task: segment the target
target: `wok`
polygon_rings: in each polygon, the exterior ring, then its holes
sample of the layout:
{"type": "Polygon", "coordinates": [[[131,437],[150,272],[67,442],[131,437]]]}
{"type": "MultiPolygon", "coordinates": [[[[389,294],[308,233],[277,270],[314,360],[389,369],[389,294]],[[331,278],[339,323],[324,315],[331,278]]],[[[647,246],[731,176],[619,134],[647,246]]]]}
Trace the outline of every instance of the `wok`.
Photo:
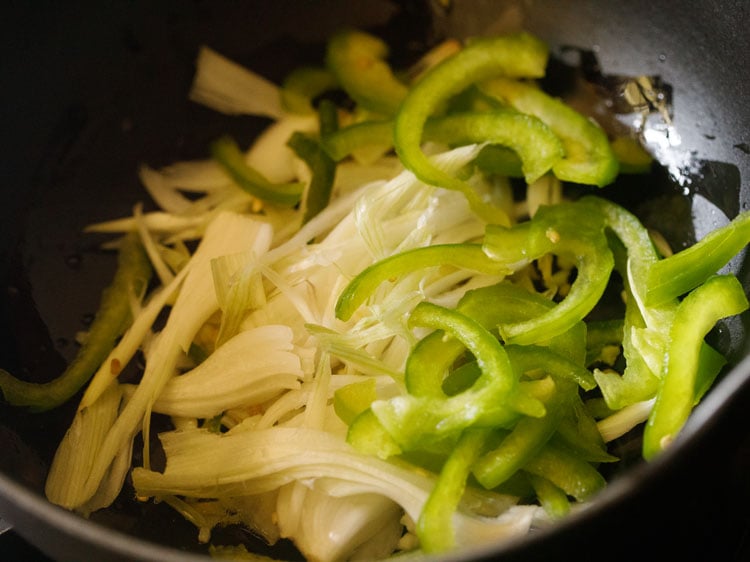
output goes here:
{"type": "MultiPolygon", "coordinates": [[[[671,87],[674,124],[682,143],[660,155],[662,163],[650,176],[601,192],[624,202],[678,245],[689,243],[750,206],[750,33],[750,5],[742,1],[685,0],[680,2],[573,0],[456,0],[448,10],[438,1],[277,0],[273,2],[135,1],[125,3],[60,2],[15,3],[4,15],[2,74],[3,143],[0,200],[0,366],[39,382],[58,374],[75,353],[74,335],[85,327],[114,268],[114,257],[97,249],[101,239],[81,233],[84,224],[126,214],[134,202],[146,198],[136,179],[137,164],[163,165],[177,160],[205,157],[208,142],[225,132],[247,142],[263,127],[263,120],[223,116],[186,101],[197,47],[204,43],[277,81],[298,62],[320,60],[324,38],[344,23],[381,32],[407,58],[445,35],[464,36],[524,27],[548,41],[563,70],[571,65],[569,46],[594,54],[605,75],[656,75],[671,87]]],[[[545,560],[650,558],[660,552],[682,560],[749,560],[750,510],[750,364],[746,316],[720,326],[711,337],[730,359],[730,368],[697,409],[675,445],[653,463],[629,462],[589,508],[546,530],[512,542],[456,553],[457,559],[545,560]]],[[[195,540],[195,530],[164,506],[134,503],[127,489],[113,507],[85,519],[47,503],[42,494],[45,475],[57,444],[72,418],[72,405],[40,416],[0,404],[0,515],[14,529],[0,538],[0,558],[14,560],[10,545],[29,545],[56,560],[206,560],[195,540]]],[[[750,289],[748,262],[742,255],[729,266],[750,289]]],[[[637,458],[637,443],[623,441],[619,454],[637,458]]],[[[258,550],[279,558],[296,556],[287,546],[269,551],[258,550]]],[[[229,528],[226,542],[237,538],[229,528]]]]}

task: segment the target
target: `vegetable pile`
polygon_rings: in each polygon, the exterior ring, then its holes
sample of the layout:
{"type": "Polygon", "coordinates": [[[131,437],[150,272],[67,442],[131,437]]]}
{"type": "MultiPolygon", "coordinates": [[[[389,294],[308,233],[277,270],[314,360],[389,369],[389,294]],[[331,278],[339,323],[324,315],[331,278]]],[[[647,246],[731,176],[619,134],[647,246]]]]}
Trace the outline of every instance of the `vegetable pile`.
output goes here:
{"type": "MultiPolygon", "coordinates": [[[[391,69],[386,44],[366,32],[345,29],[330,39],[324,65],[297,69],[279,86],[203,47],[190,98],[225,113],[259,115],[272,123],[247,149],[228,136],[211,145],[209,159],[140,170],[140,179],[159,209],[147,212],[136,204],[132,216],[90,226],[89,231],[118,234],[119,269],[76,362],[56,381],[35,386],[0,370],[0,389],[7,403],[46,411],[72,398],[88,382],[73,422],[55,456],[45,491],[52,502],[85,515],[112,504],[130,474],[138,499],[164,501],[196,525],[201,542],[210,542],[213,527],[238,523],[271,544],[288,537],[309,561],[383,558],[401,550],[437,553],[517,536],[577,509],[606,485],[599,466],[617,461],[606,444],[643,424],[643,455],[648,461],[669,446],[727,361],[703,339],[720,319],[746,311],[749,303],[737,278],[718,273],[750,240],[750,213],[744,213],[687,249],[671,254],[629,211],[595,194],[620,173],[614,142],[598,124],[538,88],[548,63],[548,47],[529,33],[442,43],[409,69],[391,69]],[[149,436],[153,415],[169,416],[173,429],[159,434],[167,465],[152,466],[149,436]],[[141,353],[146,364],[138,383],[119,381],[118,376],[141,353]],[[144,437],[143,465],[131,467],[136,435],[144,437]],[[565,186],[584,186],[585,197],[571,198],[565,186]],[[601,304],[614,291],[618,305],[601,304]]],[[[212,545],[215,557],[243,556],[243,546],[212,545]]]]}

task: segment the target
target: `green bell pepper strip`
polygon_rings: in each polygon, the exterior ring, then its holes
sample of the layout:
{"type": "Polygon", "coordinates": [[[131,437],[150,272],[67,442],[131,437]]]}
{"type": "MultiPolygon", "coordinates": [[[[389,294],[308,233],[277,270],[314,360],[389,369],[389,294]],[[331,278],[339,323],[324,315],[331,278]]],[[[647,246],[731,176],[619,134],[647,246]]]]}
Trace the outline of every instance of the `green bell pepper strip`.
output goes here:
{"type": "Polygon", "coordinates": [[[551,169],[564,155],[563,146],[558,137],[540,120],[532,116],[506,109],[483,112],[470,112],[453,114],[429,119],[424,126],[423,139],[442,142],[455,146],[485,142],[511,148],[520,160],[523,175],[527,183],[532,183],[551,169]]]}
{"type": "Polygon", "coordinates": [[[300,202],[304,188],[304,184],[299,182],[279,183],[272,183],[256,170],[247,164],[243,154],[234,140],[230,137],[224,136],[213,142],[210,148],[212,156],[228,176],[242,189],[251,195],[263,201],[289,206],[293,206],[300,202]]]}
{"type": "MultiPolygon", "coordinates": [[[[455,447],[461,433],[452,432],[439,435],[425,433],[425,439],[417,439],[405,446],[395,440],[370,407],[356,414],[349,426],[346,441],[360,452],[386,459],[397,455],[408,462],[436,470],[455,447]]],[[[518,382],[518,395],[527,397],[539,405],[541,411],[532,413],[539,416],[544,415],[544,407],[541,399],[549,394],[550,379],[518,382]]],[[[421,401],[425,408],[440,407],[440,412],[433,416],[428,413],[425,420],[421,420],[423,429],[427,424],[440,425],[440,414],[450,409],[441,404],[441,399],[432,398],[421,401]]],[[[342,414],[348,418],[361,404],[351,397],[346,397],[347,402],[346,407],[342,414]]],[[[503,414],[508,416],[501,421],[510,428],[518,418],[518,414],[509,410],[503,414]]],[[[453,406],[471,408],[471,399],[453,406]]],[[[499,426],[493,426],[493,434],[500,434],[505,430],[499,426]]],[[[482,372],[478,372],[476,376],[471,377],[470,386],[482,372]]],[[[410,413],[415,413],[417,419],[419,413],[415,407],[410,413]]],[[[462,387],[461,392],[467,389],[462,387]]]]}
{"type": "Polygon", "coordinates": [[[505,342],[525,345],[542,342],[563,333],[585,317],[596,305],[603,294],[614,266],[614,259],[604,232],[604,224],[600,216],[593,213],[587,204],[578,202],[541,207],[532,220],[509,229],[496,225],[487,225],[483,247],[490,257],[501,259],[507,258],[508,246],[520,243],[519,257],[525,260],[533,260],[550,253],[568,257],[574,260],[577,274],[566,297],[551,310],[538,317],[515,323],[504,323],[498,327],[505,342]]]}
{"type": "Polygon", "coordinates": [[[506,350],[515,369],[522,372],[528,372],[536,369],[540,369],[558,379],[573,381],[585,390],[593,390],[596,386],[596,382],[591,372],[583,366],[575,363],[545,346],[533,345],[522,346],[510,344],[506,346],[506,350]]]}
{"type": "Polygon", "coordinates": [[[44,411],[52,409],[64,403],[83,387],[105,359],[132,320],[131,308],[132,296],[142,294],[150,279],[152,271],[149,260],[136,234],[132,232],[123,238],[118,254],[118,265],[111,284],[103,291],[99,306],[84,342],[73,360],[59,377],[47,383],[32,383],[20,380],[4,370],[0,369],[0,391],[7,402],[15,406],[27,406],[33,411],[44,411]]]}
{"type": "Polygon", "coordinates": [[[622,243],[626,252],[626,258],[629,263],[632,279],[637,283],[634,289],[640,295],[645,295],[647,288],[648,271],[660,258],[647,230],[637,217],[623,207],[605,199],[594,196],[586,196],[579,201],[592,207],[592,211],[602,216],[607,228],[611,230],[622,243]]]}
{"type": "Polygon", "coordinates": [[[664,351],[662,333],[656,333],[654,344],[651,348],[641,347],[633,336],[636,330],[643,332],[647,328],[641,315],[635,298],[626,283],[626,308],[623,326],[622,353],[625,359],[625,368],[622,374],[608,370],[595,370],[594,376],[608,406],[613,410],[618,410],[624,407],[653,397],[659,384],[658,370],[652,369],[645,357],[646,354],[659,355],[655,359],[662,357],[664,351]]]}
{"type": "Polygon", "coordinates": [[[736,254],[750,243],[750,211],[744,211],[728,224],[713,231],[693,245],[653,264],[648,270],[647,290],[644,296],[646,306],[657,305],[675,298],[696,287],[727,264],[736,254]]]}
{"type": "MultiPolygon", "coordinates": [[[[565,357],[543,346],[532,345],[526,346],[509,345],[505,347],[514,370],[519,376],[534,371],[540,371],[558,378],[573,381],[585,390],[591,390],[596,387],[596,382],[591,372],[583,366],[575,364],[565,357]]],[[[469,387],[481,372],[475,361],[464,364],[450,372],[443,381],[441,387],[443,392],[447,395],[451,395],[469,387]]],[[[425,360],[429,354],[424,354],[425,360]]],[[[419,350],[424,353],[424,348],[419,350]]],[[[440,365],[445,363],[441,360],[440,365]]]]}
{"type": "MultiPolygon", "coordinates": [[[[487,330],[494,330],[500,322],[514,322],[541,315],[554,307],[553,302],[512,283],[502,282],[495,285],[484,287],[467,292],[457,305],[456,310],[460,313],[471,318],[487,330]]],[[[445,339],[443,331],[436,331],[426,336],[416,344],[407,360],[404,379],[408,391],[415,396],[430,396],[440,398],[445,396],[443,386],[448,380],[443,381],[446,373],[466,350],[466,346],[457,338],[445,339]]],[[[581,321],[567,332],[549,340],[548,345],[550,351],[576,365],[582,364],[585,351],[585,325],[581,321]]],[[[459,388],[462,383],[455,381],[450,383],[459,388]]],[[[506,346],[506,352],[513,352],[511,346],[506,346]]],[[[535,415],[532,410],[527,415],[535,415]]]]}
{"type": "MultiPolygon", "coordinates": [[[[495,328],[500,324],[520,322],[547,313],[556,306],[553,302],[537,293],[533,293],[518,285],[508,282],[502,282],[467,292],[457,305],[458,310],[480,322],[483,326],[495,328]]],[[[549,350],[577,365],[583,365],[585,357],[586,325],[581,321],[571,326],[569,330],[551,338],[545,343],[549,350]]]]}
{"type": "Polygon", "coordinates": [[[723,368],[727,363],[726,357],[721,353],[709,345],[705,342],[703,342],[699,353],[696,379],[695,384],[695,392],[694,405],[696,405],[711,387],[723,368]]]}
{"type": "Polygon", "coordinates": [[[491,432],[491,429],[467,429],[463,433],[441,470],[436,484],[423,507],[416,525],[416,534],[420,541],[421,550],[427,553],[445,552],[451,549],[455,543],[454,529],[452,523],[453,515],[460,503],[472,465],[479,456],[491,432]]]}
{"type": "Polygon", "coordinates": [[[603,476],[597,471],[595,467],[563,448],[554,443],[550,442],[538,453],[525,464],[523,470],[527,473],[545,478],[562,490],[568,495],[579,501],[587,500],[607,485],[603,476]]]}
{"type": "Polygon", "coordinates": [[[532,486],[540,504],[548,515],[554,519],[558,519],[567,515],[570,511],[570,502],[565,492],[558,487],[546,478],[532,474],[526,474],[527,477],[532,486]]]}
{"type": "Polygon", "coordinates": [[[280,93],[283,108],[289,112],[301,114],[311,114],[315,112],[313,101],[319,95],[338,87],[338,81],[331,71],[324,68],[304,66],[295,68],[286,77],[282,83],[280,93]]]}
{"type": "Polygon", "coordinates": [[[520,469],[543,448],[555,432],[568,401],[566,397],[571,391],[575,391],[575,387],[569,383],[552,384],[550,394],[545,401],[546,415],[540,418],[523,417],[519,420],[511,431],[502,441],[500,445],[478,458],[472,467],[472,473],[480,484],[487,489],[493,489],[504,482],[520,469]]]}
{"type": "Polygon", "coordinates": [[[596,371],[595,377],[609,408],[618,410],[628,405],[653,397],[657,389],[669,331],[676,311],[677,301],[673,300],[656,306],[642,307],[642,297],[648,291],[648,272],[660,258],[646,228],[634,215],[619,205],[597,197],[589,196],[580,201],[592,206],[594,212],[602,216],[607,228],[613,235],[610,244],[616,257],[616,267],[624,282],[626,295],[622,345],[626,366],[622,375],[608,371],[596,371]]]}
{"type": "Polygon", "coordinates": [[[505,275],[509,272],[503,264],[489,258],[483,251],[481,245],[468,243],[427,246],[408,250],[385,258],[368,267],[353,278],[338,298],[335,309],[336,318],[347,321],[354,313],[382,283],[414,271],[430,267],[449,266],[471,270],[487,274],[505,275]]]}
{"type": "Polygon", "coordinates": [[[427,302],[421,302],[413,311],[408,322],[411,326],[428,327],[442,330],[459,340],[475,357],[481,369],[482,373],[470,388],[456,395],[449,397],[405,395],[373,402],[371,409],[389,434],[405,450],[413,449],[458,433],[471,426],[480,427],[506,427],[515,422],[519,415],[513,407],[514,396],[518,394],[517,380],[503,347],[493,335],[472,319],[458,312],[427,302]]]}
{"type": "MultiPolygon", "coordinates": [[[[428,119],[424,125],[423,140],[439,142],[455,146],[477,143],[492,143],[491,146],[500,145],[511,150],[525,180],[530,184],[550,170],[563,155],[563,147],[557,136],[543,123],[534,117],[513,110],[503,109],[494,111],[457,113],[428,119]]],[[[368,121],[349,126],[323,138],[323,146],[334,160],[341,160],[360,147],[370,145],[387,146],[393,144],[393,121],[368,121]]]]}
{"type": "Polygon", "coordinates": [[[463,192],[474,211],[490,222],[507,221],[497,210],[488,205],[468,183],[437,168],[421,149],[424,126],[430,116],[434,114],[444,102],[473,84],[500,75],[535,78],[544,76],[549,49],[540,40],[526,33],[520,33],[501,37],[477,39],[468,44],[464,49],[444,60],[429,71],[410,89],[396,116],[394,131],[394,143],[396,151],[404,166],[425,183],[463,192]]]}
{"type": "Polygon", "coordinates": [[[408,87],[397,79],[386,61],[389,53],[388,45],[379,38],[362,31],[347,29],[336,33],[328,42],[326,56],[326,63],[340,85],[352,99],[364,109],[389,116],[395,114],[408,91],[408,87]]]}
{"type": "Polygon", "coordinates": [[[562,140],[567,155],[553,166],[553,172],[560,180],[602,187],[612,183],[617,176],[619,169],[619,164],[605,132],[595,123],[560,100],[552,97],[533,85],[505,78],[498,78],[484,83],[480,87],[486,93],[499,98],[521,112],[536,116],[548,125],[562,140]]]}
{"type": "Polygon", "coordinates": [[[564,411],[559,421],[556,434],[552,437],[551,442],[564,449],[571,452],[580,459],[593,463],[610,462],[616,462],[618,458],[608,453],[607,449],[595,419],[578,394],[571,394],[569,405],[564,411]]]}
{"type": "MultiPolygon", "coordinates": [[[[327,206],[330,200],[336,173],[336,163],[322,148],[318,141],[300,132],[294,132],[287,144],[307,165],[311,173],[311,180],[306,193],[304,204],[303,224],[310,220],[327,206]]],[[[319,106],[321,135],[334,131],[338,127],[337,108],[330,102],[324,99],[319,106]]]]}
{"type": "Polygon", "coordinates": [[[748,309],[748,300],[740,283],[735,276],[728,275],[716,275],[689,293],[680,303],[671,329],[667,362],[657,394],[655,403],[644,430],[643,455],[647,460],[653,458],[672,442],[688,418],[693,408],[696,394],[696,381],[701,345],[705,336],[720,319],[738,314],[748,309]]]}
{"type": "Polygon", "coordinates": [[[388,147],[393,145],[393,120],[369,120],[356,123],[343,127],[332,133],[322,136],[321,145],[327,153],[333,160],[338,162],[349,156],[357,150],[363,147],[374,146],[381,146],[388,147]]]}

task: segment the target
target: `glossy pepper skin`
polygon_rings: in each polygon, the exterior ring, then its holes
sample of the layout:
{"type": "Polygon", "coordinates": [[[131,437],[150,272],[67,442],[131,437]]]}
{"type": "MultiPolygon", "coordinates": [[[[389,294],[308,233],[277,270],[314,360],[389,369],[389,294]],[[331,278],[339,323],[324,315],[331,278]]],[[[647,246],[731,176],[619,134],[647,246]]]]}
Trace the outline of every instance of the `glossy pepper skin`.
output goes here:
{"type": "MultiPolygon", "coordinates": [[[[304,198],[304,207],[303,224],[307,222],[327,206],[330,200],[336,173],[336,163],[322,147],[319,139],[315,139],[296,131],[286,144],[307,164],[311,174],[311,179],[304,198]]],[[[329,100],[322,100],[319,107],[319,127],[321,136],[336,131],[338,127],[337,108],[329,100]]]]}
{"type": "Polygon", "coordinates": [[[686,421],[696,401],[696,382],[698,374],[699,356],[704,337],[717,321],[725,317],[738,314],[748,309],[748,300],[740,283],[735,276],[719,275],[712,277],[686,296],[679,305],[669,335],[669,343],[666,362],[660,385],[656,395],[656,401],[645,428],[642,453],[647,460],[652,458],[671,443],[686,421]]]}
{"type": "Polygon", "coordinates": [[[339,32],[330,39],[327,47],[326,64],[344,90],[363,108],[384,115],[392,115],[397,111],[408,90],[407,86],[396,78],[386,60],[389,53],[388,45],[379,38],[368,33],[352,29],[347,29],[339,32]]]}
{"type": "Polygon", "coordinates": [[[293,206],[299,203],[305,186],[300,182],[278,183],[271,182],[259,172],[247,164],[243,154],[235,140],[228,136],[224,136],[211,143],[211,153],[214,159],[221,167],[232,181],[242,189],[251,195],[263,201],[282,205],[293,206]]]}
{"type": "MultiPolygon", "coordinates": [[[[406,450],[415,448],[427,442],[437,442],[471,426],[507,427],[518,419],[517,402],[524,403],[530,399],[525,396],[519,396],[518,381],[503,346],[493,335],[473,320],[459,312],[422,301],[413,311],[409,321],[412,326],[421,326],[444,330],[468,348],[477,359],[482,373],[471,387],[456,395],[449,397],[406,395],[372,403],[371,410],[395,441],[406,450]]],[[[543,406],[539,413],[544,413],[543,406]]]]}
{"type": "Polygon", "coordinates": [[[458,506],[466,486],[467,480],[471,472],[471,468],[481,453],[490,435],[490,429],[467,429],[462,434],[443,466],[435,486],[421,512],[416,528],[422,550],[428,553],[445,552],[454,546],[455,539],[452,521],[452,516],[458,506]]]}
{"type": "Polygon", "coordinates": [[[386,258],[366,268],[351,281],[340,295],[336,305],[336,317],[348,321],[356,310],[381,284],[410,272],[429,267],[452,266],[484,273],[504,275],[509,271],[505,265],[488,257],[479,244],[450,244],[427,246],[406,251],[386,258]]]}
{"type": "Polygon", "coordinates": [[[680,296],[696,287],[722,268],[739,252],[747,245],[750,238],[750,211],[745,211],[723,227],[708,234],[694,245],[653,264],[648,273],[647,289],[644,298],[646,305],[655,306],[680,296]]]}
{"type": "Polygon", "coordinates": [[[405,167],[426,183],[460,191],[465,194],[473,208],[490,222],[496,221],[497,211],[488,206],[470,186],[462,180],[435,167],[421,148],[424,127],[427,120],[446,100],[475,83],[499,75],[534,78],[543,77],[546,66],[548,54],[547,46],[532,35],[521,33],[513,35],[474,40],[463,49],[431,69],[411,88],[402,103],[396,116],[394,130],[394,143],[397,153],[405,167]]]}
{"type": "MultiPolygon", "coordinates": [[[[541,121],[530,115],[507,109],[488,111],[468,111],[430,118],[425,123],[422,140],[445,143],[451,146],[458,146],[475,143],[491,143],[491,146],[504,147],[512,151],[521,169],[521,174],[529,184],[549,171],[564,155],[563,146],[559,138],[541,121]]],[[[388,120],[360,122],[323,137],[322,143],[329,155],[338,162],[362,146],[393,146],[393,121],[388,120]]]]}
{"type": "Polygon", "coordinates": [[[569,293],[559,304],[542,316],[518,322],[500,325],[500,333],[505,342],[526,345],[540,342],[565,332],[582,319],[594,308],[603,294],[614,266],[614,259],[604,232],[605,224],[599,215],[592,213],[586,202],[575,202],[540,208],[533,220],[507,229],[494,225],[487,226],[484,244],[485,252],[499,260],[526,264],[549,253],[565,256],[573,260],[577,269],[577,274],[569,293]]]}
{"type": "Polygon", "coordinates": [[[606,134],[598,125],[560,100],[552,97],[533,85],[505,78],[497,78],[481,85],[482,91],[503,101],[519,111],[536,117],[549,126],[553,132],[561,138],[565,151],[565,156],[552,167],[554,175],[564,181],[603,187],[613,182],[618,175],[619,163],[606,134]]]}

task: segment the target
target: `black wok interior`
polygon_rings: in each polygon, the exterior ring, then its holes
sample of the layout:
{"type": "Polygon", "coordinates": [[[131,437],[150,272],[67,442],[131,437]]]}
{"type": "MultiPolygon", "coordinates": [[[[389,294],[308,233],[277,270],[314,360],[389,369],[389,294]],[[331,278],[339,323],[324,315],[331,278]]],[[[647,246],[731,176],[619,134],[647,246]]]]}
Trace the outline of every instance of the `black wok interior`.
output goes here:
{"type": "MultiPolygon", "coordinates": [[[[526,28],[549,42],[558,62],[569,62],[564,46],[592,51],[605,75],[657,75],[672,88],[674,125],[683,141],[675,150],[680,167],[657,166],[647,179],[627,179],[602,194],[623,202],[651,226],[664,229],[676,246],[691,242],[750,207],[750,32],[750,4],[740,1],[625,2],[589,0],[455,0],[448,9],[439,0],[367,1],[319,0],[146,2],[135,0],[125,3],[63,2],[15,3],[4,18],[1,102],[4,140],[0,168],[0,366],[32,381],[45,381],[59,373],[76,352],[75,334],[87,326],[114,268],[114,257],[98,248],[104,238],[81,233],[85,224],[128,214],[136,200],[151,206],[136,177],[140,162],[156,166],[206,156],[208,143],[225,132],[248,144],[267,122],[257,118],[223,116],[186,100],[198,47],[204,43],[277,82],[297,63],[320,61],[325,37],[342,25],[361,26],[385,36],[405,62],[440,38],[526,28]]],[[[628,559],[661,549],[677,560],[743,560],[750,557],[750,475],[750,364],[746,314],[711,333],[733,367],[697,410],[678,445],[652,464],[633,463],[590,508],[549,530],[506,545],[458,553],[457,558],[515,560],[628,559]]],[[[165,506],[133,502],[128,487],[113,507],[93,515],[91,523],[48,504],[42,494],[47,468],[72,415],[75,403],[41,416],[0,404],[0,516],[14,524],[14,533],[57,560],[190,560],[200,549],[194,528],[165,506]]],[[[750,262],[741,254],[729,267],[750,288],[750,262]]],[[[233,528],[214,535],[217,541],[236,542],[244,533],[233,528]]],[[[279,558],[299,556],[284,544],[266,554],[279,558]]]]}

